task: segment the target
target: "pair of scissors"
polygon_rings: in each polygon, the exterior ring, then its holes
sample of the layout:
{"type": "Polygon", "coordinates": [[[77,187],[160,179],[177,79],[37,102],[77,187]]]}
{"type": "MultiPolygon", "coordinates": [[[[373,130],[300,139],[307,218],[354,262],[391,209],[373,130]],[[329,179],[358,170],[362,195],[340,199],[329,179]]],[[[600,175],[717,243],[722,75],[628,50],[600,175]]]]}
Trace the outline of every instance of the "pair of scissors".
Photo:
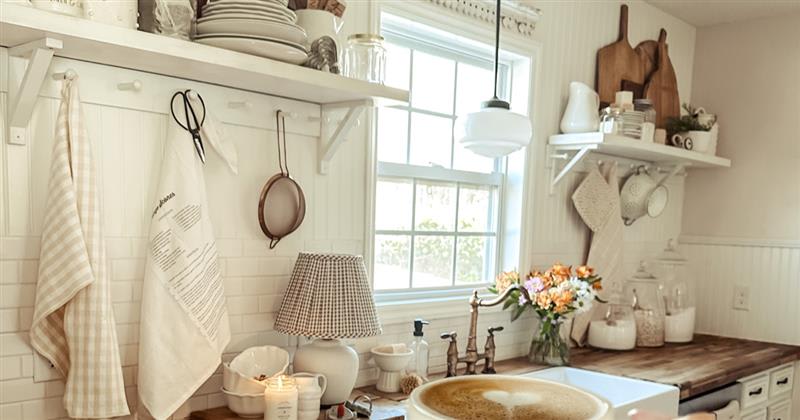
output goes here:
{"type": "Polygon", "coordinates": [[[206,114],[206,108],[202,96],[188,89],[184,91],[179,91],[174,94],[171,100],[171,113],[173,118],[179,126],[190,133],[197,153],[204,165],[206,160],[204,147],[200,133],[200,130],[204,122],[206,114]],[[174,101],[179,96],[182,98],[184,107],[185,125],[183,125],[174,112],[174,101]],[[190,101],[191,95],[196,95],[202,106],[202,117],[199,121],[195,110],[190,101]]]}

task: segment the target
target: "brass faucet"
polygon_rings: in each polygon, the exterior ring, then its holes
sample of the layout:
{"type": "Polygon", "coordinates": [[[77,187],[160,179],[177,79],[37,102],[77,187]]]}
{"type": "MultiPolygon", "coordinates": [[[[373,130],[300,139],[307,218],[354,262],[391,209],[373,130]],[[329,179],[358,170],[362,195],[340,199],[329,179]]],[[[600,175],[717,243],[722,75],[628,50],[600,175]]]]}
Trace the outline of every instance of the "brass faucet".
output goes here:
{"type": "Polygon", "coordinates": [[[496,373],[494,366],[495,351],[494,332],[503,330],[503,327],[497,327],[489,328],[484,354],[479,354],[477,348],[477,332],[478,308],[482,306],[489,307],[497,305],[505,301],[513,291],[518,290],[530,302],[530,296],[525,288],[515,284],[507,288],[504,292],[494,299],[485,302],[478,295],[478,291],[474,290],[469,300],[470,308],[470,327],[465,357],[459,357],[458,353],[456,332],[445,333],[441,334],[441,339],[451,339],[447,352],[447,377],[457,376],[458,363],[466,363],[465,375],[476,375],[476,366],[478,361],[485,360],[484,368],[481,373],[488,374],[496,373]]]}

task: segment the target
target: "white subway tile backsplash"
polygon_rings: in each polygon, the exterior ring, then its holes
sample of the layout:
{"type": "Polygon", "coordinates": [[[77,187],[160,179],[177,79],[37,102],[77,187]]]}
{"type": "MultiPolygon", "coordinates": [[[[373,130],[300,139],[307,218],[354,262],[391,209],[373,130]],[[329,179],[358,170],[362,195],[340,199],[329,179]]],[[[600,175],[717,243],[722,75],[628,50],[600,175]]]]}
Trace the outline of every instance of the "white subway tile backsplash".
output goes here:
{"type": "Polygon", "coordinates": [[[42,400],[30,401],[24,402],[22,405],[23,417],[24,420],[46,420],[62,418],[67,416],[67,414],[63,407],[62,398],[47,398],[42,400]]]}
{"type": "Polygon", "coordinates": [[[273,293],[275,292],[276,277],[261,277],[245,277],[241,279],[242,285],[242,293],[245,295],[261,295],[273,293]]]}
{"type": "Polygon", "coordinates": [[[23,419],[22,408],[22,404],[18,403],[14,403],[12,404],[0,404],[0,419],[9,420],[23,419]]]}
{"type": "Polygon", "coordinates": [[[0,238],[0,260],[38,259],[39,255],[39,237],[6,237],[4,238],[0,238]]]}
{"type": "Polygon", "coordinates": [[[26,283],[36,283],[38,276],[38,260],[20,260],[20,273],[19,282],[26,283]]]}
{"type": "Polygon", "coordinates": [[[19,310],[16,308],[9,309],[0,309],[0,333],[15,332],[19,330],[19,310]]]}
{"type": "Polygon", "coordinates": [[[31,306],[34,304],[35,294],[35,285],[29,284],[14,284],[10,285],[0,285],[0,308],[13,308],[23,306],[31,306]]]}
{"type": "Polygon", "coordinates": [[[17,260],[2,260],[0,263],[0,283],[4,284],[15,283],[20,282],[19,261],[17,260]]]}
{"type": "Polygon", "coordinates": [[[242,320],[242,330],[245,332],[255,332],[268,331],[273,329],[275,319],[273,314],[266,313],[264,314],[253,314],[243,315],[242,320]]]}
{"type": "Polygon", "coordinates": [[[32,378],[24,378],[22,379],[0,381],[0,403],[5,403],[25,401],[44,398],[45,394],[45,385],[42,383],[34,383],[32,378]]]}
{"type": "Polygon", "coordinates": [[[5,356],[24,355],[31,354],[32,349],[29,343],[29,337],[27,333],[17,332],[19,333],[10,333],[0,334],[0,356],[5,356]]]}
{"type": "Polygon", "coordinates": [[[144,259],[116,259],[112,261],[112,280],[116,281],[123,280],[139,280],[143,279],[145,262],[144,259]]]}
{"type": "Polygon", "coordinates": [[[228,310],[230,315],[249,314],[259,313],[259,297],[250,295],[251,296],[245,296],[227,297],[227,304],[228,310]]]}
{"type": "Polygon", "coordinates": [[[22,377],[21,361],[21,357],[17,356],[12,356],[10,357],[4,357],[0,358],[0,380],[16,379],[22,377]]]}

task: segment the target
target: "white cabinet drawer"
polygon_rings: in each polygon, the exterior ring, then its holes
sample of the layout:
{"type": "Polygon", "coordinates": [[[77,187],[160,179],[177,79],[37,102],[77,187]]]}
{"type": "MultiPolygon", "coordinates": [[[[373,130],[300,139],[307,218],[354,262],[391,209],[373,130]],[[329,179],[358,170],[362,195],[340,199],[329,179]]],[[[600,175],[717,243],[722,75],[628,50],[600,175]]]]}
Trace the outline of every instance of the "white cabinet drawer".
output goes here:
{"type": "Polygon", "coordinates": [[[767,420],[791,420],[791,401],[787,400],[783,400],[776,403],[771,404],[767,409],[767,420]]]}
{"type": "Polygon", "coordinates": [[[770,375],[766,373],[762,375],[754,376],[741,381],[742,385],[741,405],[743,411],[761,404],[767,402],[769,398],[769,393],[770,375]]]}
{"type": "Polygon", "coordinates": [[[782,395],[791,391],[793,384],[794,367],[790,364],[779,368],[771,372],[770,377],[770,397],[782,395]]]}
{"type": "Polygon", "coordinates": [[[762,408],[757,410],[748,412],[742,414],[740,420],[767,420],[767,408],[762,408]]]}

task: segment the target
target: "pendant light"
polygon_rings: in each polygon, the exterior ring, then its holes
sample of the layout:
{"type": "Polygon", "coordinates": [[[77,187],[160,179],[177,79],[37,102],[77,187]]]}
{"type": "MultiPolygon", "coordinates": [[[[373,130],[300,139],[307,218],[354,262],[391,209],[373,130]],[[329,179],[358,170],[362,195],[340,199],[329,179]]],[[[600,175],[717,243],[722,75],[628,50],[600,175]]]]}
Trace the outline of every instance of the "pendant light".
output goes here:
{"type": "Polygon", "coordinates": [[[532,134],[532,127],[528,116],[511,112],[509,103],[498,98],[497,93],[499,58],[499,48],[501,17],[501,1],[497,0],[496,15],[496,28],[494,70],[494,95],[491,99],[482,103],[480,111],[470,113],[457,119],[455,129],[455,136],[464,147],[479,155],[494,158],[505,156],[528,145],[532,134]]]}

